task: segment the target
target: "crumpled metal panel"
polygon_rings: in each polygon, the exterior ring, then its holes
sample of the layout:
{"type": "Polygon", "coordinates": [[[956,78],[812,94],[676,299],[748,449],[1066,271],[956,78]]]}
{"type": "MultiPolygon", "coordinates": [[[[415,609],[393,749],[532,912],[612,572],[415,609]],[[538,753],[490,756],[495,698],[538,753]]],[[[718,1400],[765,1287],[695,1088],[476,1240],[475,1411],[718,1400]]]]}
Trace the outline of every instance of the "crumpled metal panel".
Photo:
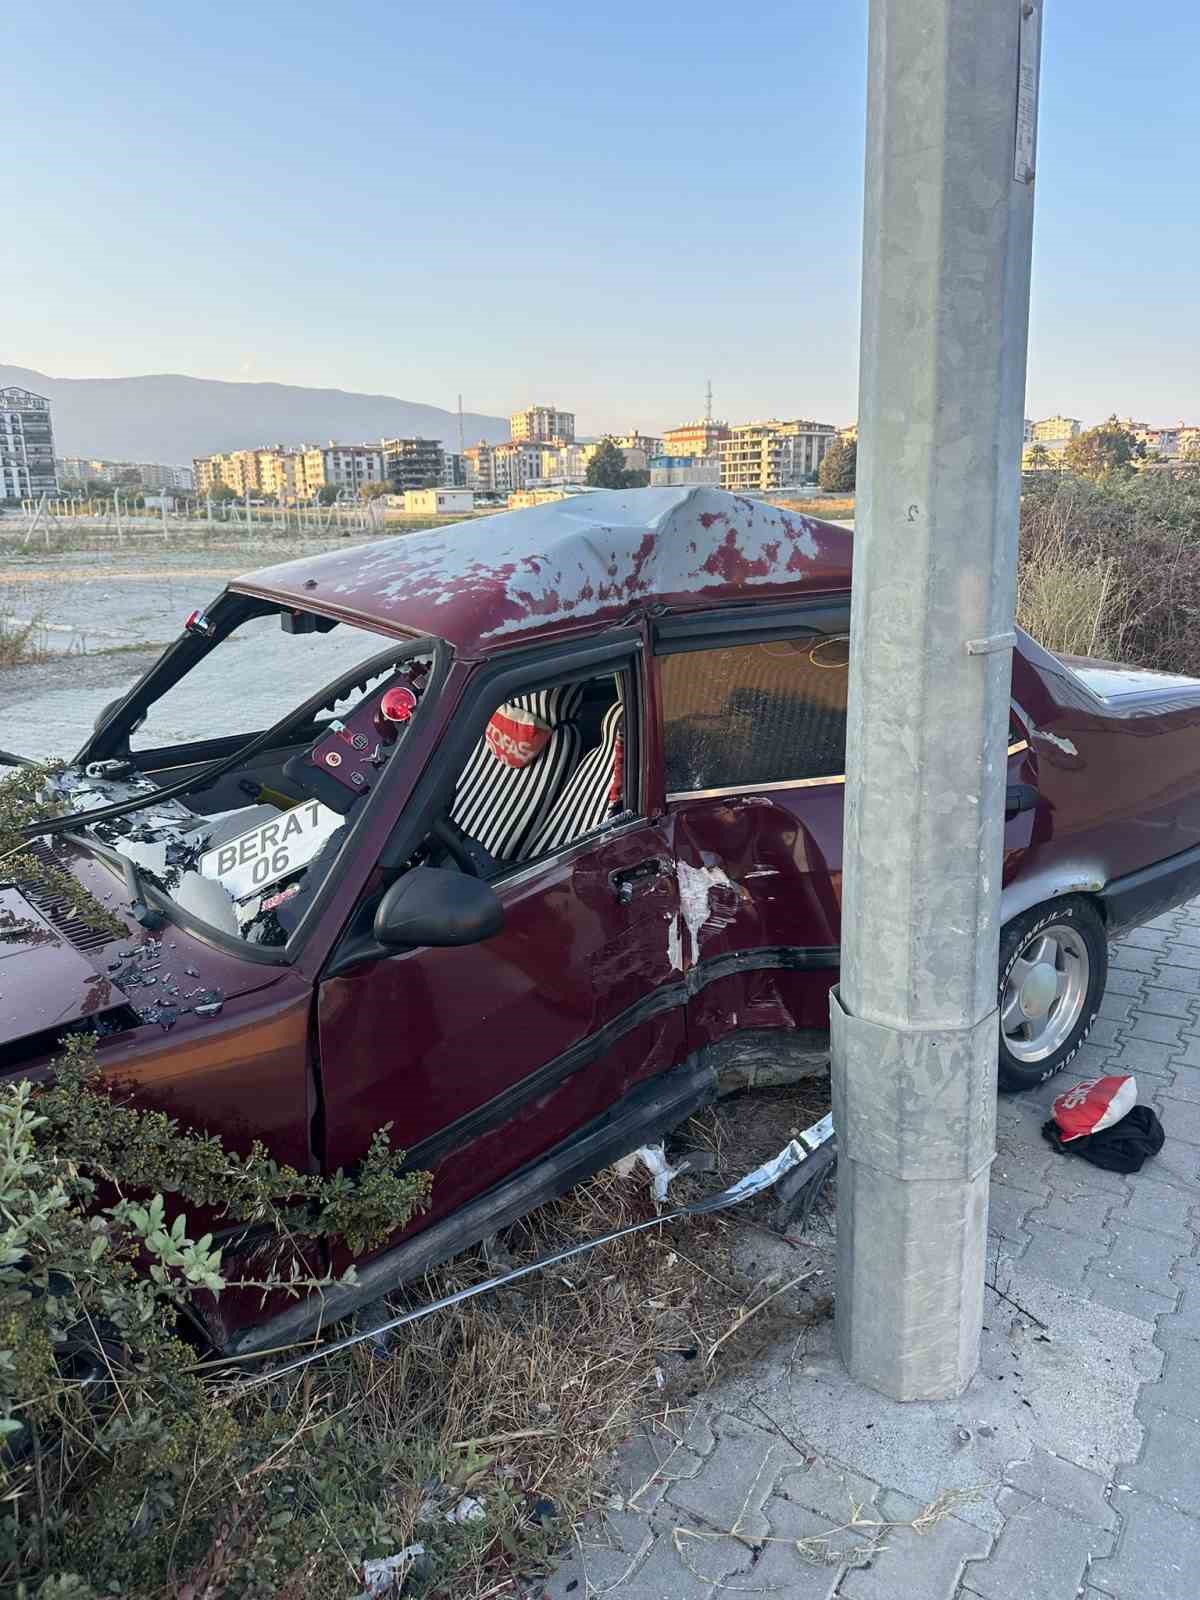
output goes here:
{"type": "Polygon", "coordinates": [[[363,546],[265,568],[238,581],[233,587],[415,635],[429,634],[446,639],[464,656],[571,632],[600,621],[621,621],[654,605],[680,610],[747,599],[776,600],[848,587],[852,538],[845,530],[787,510],[712,489],[663,488],[626,491],[601,491],[433,531],[389,537],[363,546]]]}

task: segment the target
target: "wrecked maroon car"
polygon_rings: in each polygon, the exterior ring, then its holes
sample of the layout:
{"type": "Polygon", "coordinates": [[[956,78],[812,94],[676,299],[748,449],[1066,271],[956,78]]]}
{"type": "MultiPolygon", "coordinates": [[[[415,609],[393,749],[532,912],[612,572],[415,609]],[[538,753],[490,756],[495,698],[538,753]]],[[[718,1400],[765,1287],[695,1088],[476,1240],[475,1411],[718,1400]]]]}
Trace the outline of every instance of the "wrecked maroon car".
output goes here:
{"type": "MultiPolygon", "coordinates": [[[[122,915],[128,938],[95,933],[33,886],[0,888],[42,936],[5,946],[0,1011],[7,1070],[36,1068],[72,1027],[97,1030],[101,1065],[135,1085],[142,1100],[245,1149],[255,1137],[303,1172],[351,1168],[381,1124],[433,1180],[431,1207],[358,1269],[358,1281],[264,1321],[254,1305],[208,1333],[228,1351],[260,1349],[374,1297],[670,1129],[726,1088],[786,1080],[823,1059],[830,990],[838,975],[851,540],[844,529],[713,490],[607,492],[269,567],[231,584],[102,719],[75,761],[54,780],[73,814],[66,858],[81,881],[122,915]],[[206,737],[189,732],[187,708],[203,701],[206,737]]],[[[999,995],[1001,1087],[1034,1085],[1069,1061],[1088,1032],[1105,984],[1109,936],[1200,889],[1200,682],[1051,655],[1022,634],[1014,651],[999,995]]]]}

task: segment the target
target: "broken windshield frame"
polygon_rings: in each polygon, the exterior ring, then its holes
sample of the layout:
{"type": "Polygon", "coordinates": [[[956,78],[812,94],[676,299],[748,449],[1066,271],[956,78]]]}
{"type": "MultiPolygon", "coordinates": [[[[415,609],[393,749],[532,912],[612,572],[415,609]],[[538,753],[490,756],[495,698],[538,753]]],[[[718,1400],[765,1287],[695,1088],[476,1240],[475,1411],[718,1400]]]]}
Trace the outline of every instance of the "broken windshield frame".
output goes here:
{"type": "MultiPolygon", "coordinates": [[[[291,732],[312,728],[317,714],[360,686],[416,657],[430,658],[428,677],[407,729],[423,726],[431,704],[440,694],[453,654],[445,642],[432,637],[407,638],[361,661],[326,684],[266,730],[241,743],[236,750],[147,798],[131,796],[110,805],[38,822],[33,833],[59,832],[98,858],[128,882],[124,853],[93,833],[91,823],[146,810],[207,787],[263,749],[281,744],[291,732]]],[[[153,704],[249,616],[294,611],[294,607],[236,597],[240,603],[225,609],[220,630],[202,640],[203,649],[187,648],[191,636],[177,642],[131,691],[79,754],[94,758],[99,740],[110,750],[153,704]]],[[[149,878],[143,866],[138,876],[145,904],[179,926],[245,958],[277,965],[292,961],[305,943],[328,898],[330,873],[326,872],[297,923],[282,943],[258,944],[214,924],[178,902],[149,878]]],[[[387,762],[373,788],[345,819],[345,836],[337,854],[353,849],[362,827],[405,770],[400,762],[387,762]]],[[[116,757],[137,772],[146,752],[116,757]]]]}

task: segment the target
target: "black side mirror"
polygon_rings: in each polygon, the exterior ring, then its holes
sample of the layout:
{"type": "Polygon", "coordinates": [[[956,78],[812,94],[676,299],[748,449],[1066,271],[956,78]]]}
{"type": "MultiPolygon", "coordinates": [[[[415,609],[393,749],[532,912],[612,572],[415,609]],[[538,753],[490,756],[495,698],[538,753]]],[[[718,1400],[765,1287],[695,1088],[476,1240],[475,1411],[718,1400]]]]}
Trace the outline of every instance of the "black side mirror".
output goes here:
{"type": "Polygon", "coordinates": [[[492,887],[484,881],[451,870],[420,866],[411,869],[386,891],[376,911],[373,928],[374,938],[384,947],[457,946],[479,942],[496,934],[503,925],[503,909],[492,887]]]}

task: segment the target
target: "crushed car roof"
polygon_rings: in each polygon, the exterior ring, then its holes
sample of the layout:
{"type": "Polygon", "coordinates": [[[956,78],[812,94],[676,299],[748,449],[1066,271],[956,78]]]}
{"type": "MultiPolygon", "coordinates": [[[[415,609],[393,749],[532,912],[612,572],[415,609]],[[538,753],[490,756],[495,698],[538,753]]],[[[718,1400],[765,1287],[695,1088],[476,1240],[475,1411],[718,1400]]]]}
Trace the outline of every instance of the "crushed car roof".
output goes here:
{"type": "Polygon", "coordinates": [[[653,606],[678,611],[754,599],[776,600],[845,588],[850,581],[851,537],[847,530],[781,508],[704,487],[598,492],[418,533],[393,535],[367,544],[264,568],[236,581],[232,588],[390,630],[444,638],[466,657],[541,640],[607,621],[619,621],[653,606]]]}

